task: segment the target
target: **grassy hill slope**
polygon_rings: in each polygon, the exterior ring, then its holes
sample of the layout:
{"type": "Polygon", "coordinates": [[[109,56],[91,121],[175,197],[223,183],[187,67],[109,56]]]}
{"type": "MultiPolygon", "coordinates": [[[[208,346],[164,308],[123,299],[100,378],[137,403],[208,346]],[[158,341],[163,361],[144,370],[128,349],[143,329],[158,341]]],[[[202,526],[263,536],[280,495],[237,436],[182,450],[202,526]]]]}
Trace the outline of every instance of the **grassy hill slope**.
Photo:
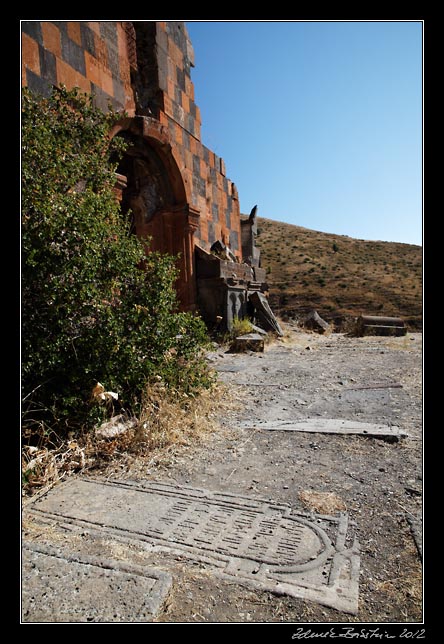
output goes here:
{"type": "Polygon", "coordinates": [[[344,319],[362,314],[394,316],[404,318],[411,328],[422,328],[422,247],[403,243],[359,240],[344,236],[320,232],[263,218],[258,218],[257,246],[261,249],[261,263],[267,270],[267,278],[270,288],[270,303],[275,312],[285,318],[298,316],[314,308],[326,320],[335,320],[339,323],[344,319]]]}

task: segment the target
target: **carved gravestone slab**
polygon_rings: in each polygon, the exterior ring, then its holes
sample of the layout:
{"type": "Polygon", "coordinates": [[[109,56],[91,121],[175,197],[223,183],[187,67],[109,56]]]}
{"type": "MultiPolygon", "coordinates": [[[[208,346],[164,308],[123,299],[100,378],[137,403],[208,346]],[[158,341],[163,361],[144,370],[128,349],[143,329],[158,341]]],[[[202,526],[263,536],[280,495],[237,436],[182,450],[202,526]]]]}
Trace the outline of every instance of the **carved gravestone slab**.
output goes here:
{"type": "Polygon", "coordinates": [[[130,565],[123,562],[78,554],[57,547],[28,542],[23,544],[22,561],[22,620],[27,623],[44,622],[105,622],[152,621],[160,609],[171,587],[172,579],[168,573],[153,568],[130,565]]]}
{"type": "Polygon", "coordinates": [[[48,520],[60,522],[129,542],[141,542],[166,552],[178,553],[208,566],[219,576],[264,590],[318,602],[353,614],[357,612],[359,565],[358,544],[350,532],[346,513],[333,517],[309,514],[271,501],[151,481],[130,482],[126,481],[104,482],[87,478],[69,480],[32,504],[30,512],[48,520]]]}

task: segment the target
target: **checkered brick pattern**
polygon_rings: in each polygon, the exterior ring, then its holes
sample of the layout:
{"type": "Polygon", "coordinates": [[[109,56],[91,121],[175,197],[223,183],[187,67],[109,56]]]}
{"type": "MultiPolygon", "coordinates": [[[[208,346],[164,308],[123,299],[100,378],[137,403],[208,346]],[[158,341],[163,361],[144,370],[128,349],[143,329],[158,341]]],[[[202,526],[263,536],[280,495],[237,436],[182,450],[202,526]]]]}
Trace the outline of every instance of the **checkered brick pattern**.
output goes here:
{"type": "Polygon", "coordinates": [[[159,120],[168,133],[175,158],[179,160],[181,174],[191,196],[191,206],[200,212],[200,225],[194,239],[208,251],[213,242],[221,238],[237,256],[241,257],[240,207],[236,186],[226,177],[225,162],[201,143],[201,113],[194,101],[194,87],[191,78],[191,69],[194,65],[194,53],[184,22],[50,22],[22,21],[22,84],[42,95],[48,95],[52,85],[64,84],[68,89],[76,86],[85,92],[94,94],[96,105],[106,111],[110,102],[115,109],[125,111],[130,115],[148,115],[159,120]]]}
{"type": "Polygon", "coordinates": [[[22,29],[22,84],[42,95],[48,95],[52,86],[62,84],[68,88],[79,87],[83,92],[95,94],[95,103],[102,109],[106,111],[110,102],[116,110],[126,110],[131,116],[136,112],[130,77],[130,66],[128,54],[128,38],[124,23],[116,22],[51,22],[23,21],[21,25],[22,29]]]}

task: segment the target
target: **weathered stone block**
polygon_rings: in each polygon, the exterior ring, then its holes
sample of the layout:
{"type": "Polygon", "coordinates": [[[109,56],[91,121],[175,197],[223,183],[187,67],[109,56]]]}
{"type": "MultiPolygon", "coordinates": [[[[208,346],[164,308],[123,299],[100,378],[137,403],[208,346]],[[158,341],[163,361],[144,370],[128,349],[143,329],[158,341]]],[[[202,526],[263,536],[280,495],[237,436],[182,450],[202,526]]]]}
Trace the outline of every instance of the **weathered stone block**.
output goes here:
{"type": "Polygon", "coordinates": [[[67,31],[69,38],[75,42],[79,45],[82,45],[81,28],[81,23],[79,22],[68,22],[67,25],[67,31]]]}
{"type": "Polygon", "coordinates": [[[62,32],[61,36],[62,48],[62,54],[63,60],[67,63],[83,76],[86,76],[85,58],[84,51],[79,45],[62,32]]]}
{"type": "Polygon", "coordinates": [[[85,78],[85,75],[75,70],[69,63],[57,58],[56,60],[57,76],[58,83],[63,83],[68,90],[78,86],[83,91],[87,93],[91,93],[91,84],[89,80],[85,78]]]}
{"type": "Polygon", "coordinates": [[[238,337],[233,341],[230,347],[230,352],[237,353],[250,351],[257,352],[264,352],[264,338],[262,334],[256,333],[250,333],[238,337]]]}
{"type": "Polygon", "coordinates": [[[230,233],[230,246],[233,251],[238,250],[239,250],[239,236],[237,231],[232,230],[230,233]]]}
{"type": "Polygon", "coordinates": [[[47,80],[43,79],[29,69],[26,72],[26,79],[27,85],[31,91],[44,97],[48,97],[51,95],[52,87],[51,83],[47,80]]]}
{"type": "Polygon", "coordinates": [[[40,64],[39,47],[37,42],[32,38],[25,33],[22,33],[22,59],[26,67],[37,75],[40,75],[40,64]]]}
{"type": "MultiPolygon", "coordinates": [[[[82,45],[85,50],[94,57],[96,55],[94,34],[90,28],[86,24],[82,22],[80,26],[81,30],[81,35],[82,45]]],[[[60,41],[60,34],[58,37],[60,41]]]]}
{"type": "Polygon", "coordinates": [[[321,317],[315,310],[311,310],[304,319],[302,325],[303,323],[304,328],[315,331],[316,332],[322,334],[330,329],[330,325],[324,320],[321,317]]]}
{"type": "Polygon", "coordinates": [[[358,336],[370,335],[395,336],[401,336],[406,335],[407,329],[403,320],[399,318],[375,316],[367,316],[361,315],[356,321],[355,328],[353,333],[358,336]]]}
{"type": "Polygon", "coordinates": [[[43,40],[42,33],[41,23],[36,21],[23,21],[21,24],[21,31],[26,34],[35,41],[40,44],[43,44],[43,40]]]}
{"type": "MultiPolygon", "coordinates": [[[[60,58],[61,56],[61,43],[60,32],[57,26],[52,23],[48,22],[42,22],[41,26],[43,38],[43,47],[54,54],[56,56],[60,58]]],[[[88,30],[89,34],[91,32],[88,30]]]]}
{"type": "Polygon", "coordinates": [[[40,63],[40,71],[42,79],[44,79],[55,85],[57,82],[56,61],[56,57],[50,52],[39,45],[40,63]]]}

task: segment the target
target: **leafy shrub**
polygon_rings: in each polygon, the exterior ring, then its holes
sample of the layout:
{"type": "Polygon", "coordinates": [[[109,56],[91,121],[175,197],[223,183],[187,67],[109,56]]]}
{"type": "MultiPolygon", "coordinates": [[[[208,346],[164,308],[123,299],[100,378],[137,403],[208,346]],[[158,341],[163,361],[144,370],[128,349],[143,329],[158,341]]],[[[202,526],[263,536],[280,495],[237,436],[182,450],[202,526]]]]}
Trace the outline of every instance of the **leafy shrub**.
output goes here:
{"type": "Polygon", "coordinates": [[[114,191],[116,165],[108,160],[122,154],[122,142],[109,137],[110,128],[121,116],[111,110],[106,114],[95,108],[90,96],[58,87],[49,98],[41,99],[24,89],[22,107],[22,373],[24,428],[48,427],[59,432],[90,426],[106,414],[106,410],[91,403],[91,391],[97,381],[118,394],[120,406],[136,411],[148,380],[161,377],[167,385],[192,393],[211,380],[198,349],[207,341],[203,322],[189,314],[178,313],[174,284],[176,273],[174,257],[147,252],[147,244],[130,233],[128,220],[122,216],[114,191]]]}

